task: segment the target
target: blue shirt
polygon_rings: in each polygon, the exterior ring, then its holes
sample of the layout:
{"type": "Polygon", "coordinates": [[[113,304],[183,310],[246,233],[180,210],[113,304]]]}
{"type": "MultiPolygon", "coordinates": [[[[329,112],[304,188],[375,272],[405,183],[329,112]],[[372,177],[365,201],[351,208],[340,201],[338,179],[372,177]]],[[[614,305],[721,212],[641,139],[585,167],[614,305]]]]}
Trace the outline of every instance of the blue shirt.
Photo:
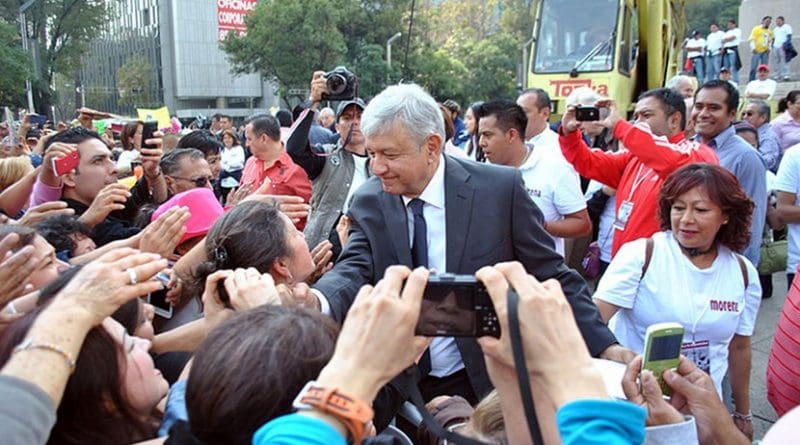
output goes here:
{"type": "Polygon", "coordinates": [[[770,123],[766,123],[757,129],[758,132],[759,146],[758,150],[766,166],[765,167],[776,174],[781,156],[781,148],[778,141],[777,136],[772,129],[770,123]]]}
{"type": "Polygon", "coordinates": [[[753,201],[755,206],[751,221],[750,241],[748,246],[742,253],[754,266],[758,267],[760,256],[760,248],[766,216],[767,193],[766,186],[766,168],[760,154],[742,138],[735,134],[735,128],[731,125],[706,144],[714,149],[719,159],[721,166],[729,170],[736,176],[745,192],[753,201]]]}

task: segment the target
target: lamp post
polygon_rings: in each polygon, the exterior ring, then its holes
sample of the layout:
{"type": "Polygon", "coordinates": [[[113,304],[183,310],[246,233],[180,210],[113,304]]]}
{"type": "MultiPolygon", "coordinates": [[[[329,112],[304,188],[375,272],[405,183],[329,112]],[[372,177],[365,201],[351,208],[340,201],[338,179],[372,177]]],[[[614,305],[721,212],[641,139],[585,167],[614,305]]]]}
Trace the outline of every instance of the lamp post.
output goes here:
{"type": "MultiPolygon", "coordinates": [[[[25,17],[25,12],[39,0],[27,0],[19,9],[20,30],[22,39],[23,50],[27,53],[29,49],[27,34],[27,25],[25,17]]],[[[28,112],[35,112],[32,93],[32,85],[29,76],[26,79],[27,101],[28,105],[28,112]]],[[[33,57],[31,57],[32,61],[33,57]]]]}
{"type": "MultiPolygon", "coordinates": [[[[387,65],[390,72],[391,66],[391,59],[392,61],[391,53],[392,43],[403,35],[401,32],[398,32],[395,34],[386,41],[386,49],[387,65]]],[[[387,86],[389,82],[389,72],[387,72],[387,86]]]]}

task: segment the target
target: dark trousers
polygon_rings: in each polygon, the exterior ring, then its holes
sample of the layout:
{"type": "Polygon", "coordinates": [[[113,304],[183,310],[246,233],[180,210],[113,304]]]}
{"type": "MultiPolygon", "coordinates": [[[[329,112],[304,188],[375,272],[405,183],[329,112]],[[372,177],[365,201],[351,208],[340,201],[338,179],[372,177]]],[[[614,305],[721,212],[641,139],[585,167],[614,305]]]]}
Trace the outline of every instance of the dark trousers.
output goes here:
{"type": "Polygon", "coordinates": [[[787,274],[787,291],[790,289],[794,280],[795,274],[793,273],[789,274],[788,272],[787,274]]]}
{"type": "Polygon", "coordinates": [[[772,298],[773,291],[772,274],[768,275],[759,275],[759,280],[761,285],[762,291],[762,299],[772,298]]]}

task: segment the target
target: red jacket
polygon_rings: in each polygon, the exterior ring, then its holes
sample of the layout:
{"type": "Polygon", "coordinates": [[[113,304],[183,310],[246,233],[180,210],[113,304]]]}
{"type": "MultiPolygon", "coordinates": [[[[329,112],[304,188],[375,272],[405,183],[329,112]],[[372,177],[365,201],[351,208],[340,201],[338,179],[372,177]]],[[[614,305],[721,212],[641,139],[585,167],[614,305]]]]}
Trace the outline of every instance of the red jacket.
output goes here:
{"type": "Polygon", "coordinates": [[[682,132],[669,138],[652,134],[647,124],[641,123],[634,125],[621,119],[614,128],[614,137],[620,141],[625,148],[613,153],[589,148],[584,141],[579,130],[560,137],[560,145],[565,158],[572,164],[580,175],[593,179],[617,190],[616,208],[617,212],[624,201],[630,201],[634,205],[624,230],[615,229],[612,246],[612,257],[623,244],[643,237],[647,237],[660,230],[658,215],[658,198],[661,186],[666,178],[674,171],[687,164],[701,162],[719,164],[717,156],[711,148],[698,142],[687,140],[682,132]]]}

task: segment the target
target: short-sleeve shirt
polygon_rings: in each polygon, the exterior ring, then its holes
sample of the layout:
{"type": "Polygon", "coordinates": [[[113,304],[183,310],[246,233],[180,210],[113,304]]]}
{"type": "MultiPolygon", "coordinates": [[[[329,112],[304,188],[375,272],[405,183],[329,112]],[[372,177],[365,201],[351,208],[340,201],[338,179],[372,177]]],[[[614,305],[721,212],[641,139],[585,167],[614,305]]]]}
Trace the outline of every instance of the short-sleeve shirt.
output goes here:
{"type": "Polygon", "coordinates": [[[723,38],[734,37],[734,39],[724,43],[724,48],[731,48],[738,47],[741,39],[741,31],[738,27],[730,30],[725,31],[723,38]]]}
{"type": "Polygon", "coordinates": [[[752,29],[749,39],[752,43],[753,47],[753,51],[757,53],[763,53],[769,51],[771,41],[773,37],[772,29],[765,28],[760,24],[752,29]]]}
{"type": "MultiPolygon", "coordinates": [[[[310,181],[305,171],[292,161],[291,157],[284,150],[276,162],[268,168],[264,170],[264,162],[253,156],[248,159],[245,165],[240,182],[241,185],[251,184],[251,191],[259,188],[268,177],[271,183],[268,194],[279,195],[301,196],[306,203],[310,202],[312,190],[310,181]]],[[[306,219],[304,219],[296,226],[301,229],[305,226],[306,219]]]]}
{"type": "Polygon", "coordinates": [[[702,48],[698,50],[687,50],[687,56],[689,59],[703,56],[705,51],[706,43],[705,39],[699,38],[701,39],[689,39],[686,45],[687,48],[702,48]]]}
{"type": "Polygon", "coordinates": [[[725,36],[725,33],[719,30],[711,33],[707,36],[707,48],[709,52],[712,56],[717,55],[722,47],[722,40],[725,36]]]}
{"type": "MultiPolygon", "coordinates": [[[[779,167],[777,178],[773,188],[777,191],[795,194],[795,200],[794,205],[800,205],[800,144],[792,147],[786,151],[779,167]]],[[[787,273],[795,273],[796,268],[800,260],[800,223],[788,223],[788,250],[787,273]]]]}
{"type": "Polygon", "coordinates": [[[761,79],[756,79],[747,83],[745,94],[751,93],[758,94],[768,94],[769,96],[767,100],[771,99],[775,92],[777,84],[775,80],[771,79],[759,80],[761,79]]]}
{"type": "Polygon", "coordinates": [[[709,348],[711,376],[720,395],[722,380],[728,369],[728,347],[734,335],[752,336],[761,296],[761,288],[756,269],[744,258],[748,276],[748,286],[746,290],[737,254],[722,246],[718,246],[718,254],[710,268],[700,270],[684,255],[671,232],[654,233],[652,257],[644,277],[640,279],[645,258],[646,238],[633,241],[622,246],[599,283],[594,298],[610,303],[621,308],[610,321],[609,325],[620,343],[638,353],[643,353],[646,328],[654,323],[676,322],[685,326],[684,342],[709,341],[709,348]]]}
{"type": "MultiPolygon", "coordinates": [[[[528,159],[520,168],[527,192],[542,212],[545,221],[557,221],[563,219],[565,215],[574,213],[586,208],[586,203],[580,187],[579,179],[576,172],[572,168],[562,157],[558,157],[548,151],[537,148],[533,148],[528,159]]],[[[564,256],[564,242],[563,238],[552,236],[558,253],[564,256]]]]}

